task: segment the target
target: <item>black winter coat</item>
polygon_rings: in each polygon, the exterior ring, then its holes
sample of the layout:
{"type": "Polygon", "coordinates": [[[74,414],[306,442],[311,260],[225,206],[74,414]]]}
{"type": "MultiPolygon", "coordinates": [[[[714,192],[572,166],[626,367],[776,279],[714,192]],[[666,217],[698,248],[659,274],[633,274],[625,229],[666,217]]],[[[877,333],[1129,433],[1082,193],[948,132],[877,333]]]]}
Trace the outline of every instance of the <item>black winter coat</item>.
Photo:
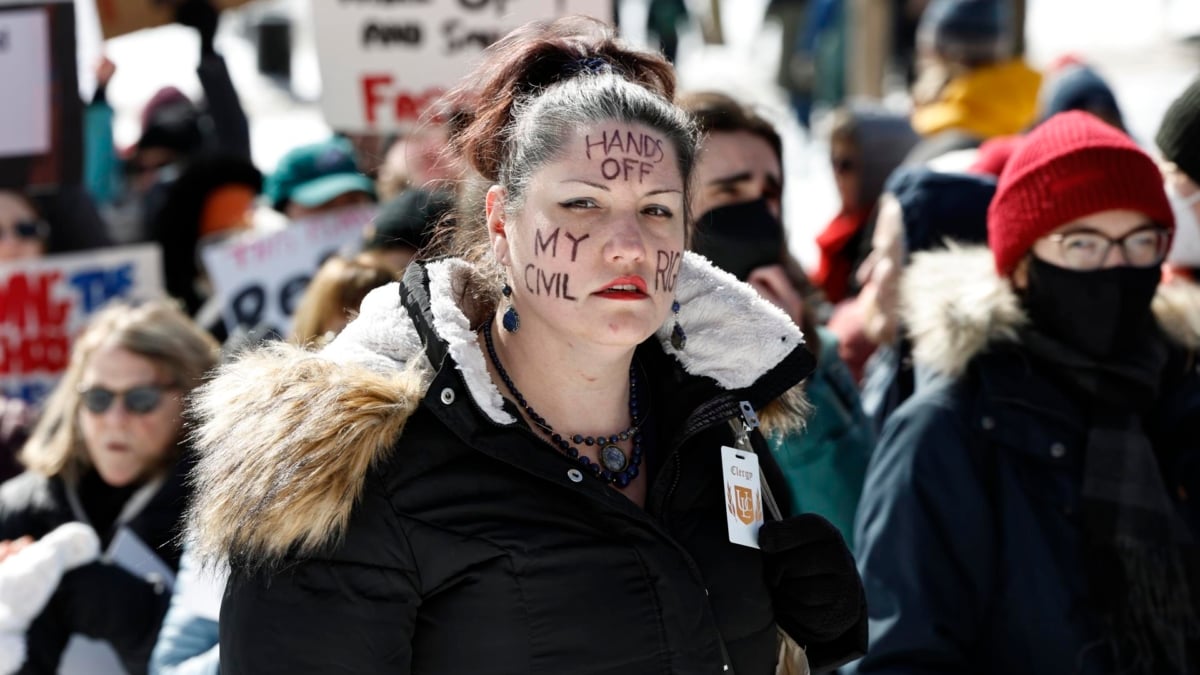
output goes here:
{"type": "MultiPolygon", "coordinates": [[[[925,384],[890,417],[868,469],[855,530],[858,559],[870,607],[871,643],[868,655],[848,672],[907,675],[943,673],[1054,675],[1100,675],[1116,672],[1089,601],[1081,502],[1088,419],[1078,397],[1054,381],[1012,337],[1021,317],[1014,298],[994,275],[989,251],[930,253],[911,270],[906,295],[918,364],[942,374],[925,384]]],[[[1181,513],[1199,535],[1200,515],[1194,497],[1200,489],[1200,377],[1194,358],[1179,351],[1166,371],[1159,403],[1144,422],[1168,489],[1181,513]]],[[[1194,347],[1200,336],[1181,330],[1173,334],[1194,347]]]]}
{"type": "MultiPolygon", "coordinates": [[[[813,365],[794,326],[781,315],[766,311],[749,289],[689,257],[679,278],[680,322],[692,332],[684,354],[667,353],[670,325],[636,351],[647,380],[651,424],[646,462],[650,483],[645,511],[543,443],[493,387],[466,315],[452,300],[468,269],[460,260],[411,266],[404,283],[375,290],[364,302],[361,315],[319,356],[280,346],[230,365],[202,394],[200,489],[194,526],[200,553],[230,556],[234,566],[221,610],[222,673],[647,673],[774,673],[777,648],[776,618],[759,551],[728,542],[719,447],[734,442],[730,424],[742,399],[760,409],[794,385],[813,365]],[[734,310],[748,322],[718,332],[734,310]],[[212,508],[210,496],[223,495],[226,504],[212,508]]],[[[863,620],[830,643],[808,645],[811,659],[830,666],[862,652],[863,620]]]]}
{"type": "MultiPolygon", "coordinates": [[[[66,573],[44,611],[34,621],[27,634],[27,659],[20,673],[54,674],[71,635],[76,633],[110,643],[130,673],[144,673],[170,598],[162,584],[144,580],[111,563],[95,562],[66,573]]],[[[74,521],[88,522],[87,516],[71,503],[78,502],[77,491],[59,476],[49,477],[28,471],[0,485],[0,541],[28,535],[38,539],[63,524],[74,521]]],[[[147,501],[139,508],[135,507],[118,519],[110,531],[98,533],[103,551],[121,527],[127,528],[153,550],[172,571],[178,568],[180,553],[177,543],[190,490],[184,481],[189,462],[183,460],[162,482],[145,485],[145,495],[135,492],[128,501],[147,501]]]]}

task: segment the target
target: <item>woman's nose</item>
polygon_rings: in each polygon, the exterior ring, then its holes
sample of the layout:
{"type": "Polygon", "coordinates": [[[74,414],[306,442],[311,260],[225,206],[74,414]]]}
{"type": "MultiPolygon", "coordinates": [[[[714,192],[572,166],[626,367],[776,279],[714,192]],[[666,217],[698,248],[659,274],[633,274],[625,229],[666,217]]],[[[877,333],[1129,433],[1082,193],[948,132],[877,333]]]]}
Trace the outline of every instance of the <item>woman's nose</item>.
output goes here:
{"type": "Polygon", "coordinates": [[[606,245],[608,255],[610,259],[631,262],[640,262],[646,258],[645,244],[640,223],[635,216],[626,216],[619,219],[614,225],[610,240],[606,245]]]}

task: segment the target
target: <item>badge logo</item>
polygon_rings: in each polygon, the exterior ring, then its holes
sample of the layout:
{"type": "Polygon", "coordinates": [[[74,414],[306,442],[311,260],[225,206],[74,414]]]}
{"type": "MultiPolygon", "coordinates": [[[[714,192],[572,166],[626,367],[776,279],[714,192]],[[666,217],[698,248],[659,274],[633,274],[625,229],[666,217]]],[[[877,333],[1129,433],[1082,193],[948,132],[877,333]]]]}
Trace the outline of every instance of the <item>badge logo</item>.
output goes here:
{"type": "Polygon", "coordinates": [[[738,485],[726,487],[727,508],[737,519],[746,525],[750,525],[762,519],[761,503],[757,498],[756,491],[750,488],[738,485]]]}

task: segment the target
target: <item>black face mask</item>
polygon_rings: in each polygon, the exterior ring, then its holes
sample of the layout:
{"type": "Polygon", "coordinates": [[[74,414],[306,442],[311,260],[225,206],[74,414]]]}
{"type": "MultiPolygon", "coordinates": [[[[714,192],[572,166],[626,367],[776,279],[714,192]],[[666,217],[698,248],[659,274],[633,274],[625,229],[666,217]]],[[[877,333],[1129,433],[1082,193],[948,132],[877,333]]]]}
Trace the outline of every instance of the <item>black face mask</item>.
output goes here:
{"type": "Polygon", "coordinates": [[[1137,347],[1140,338],[1146,335],[1152,321],[1151,306],[1161,275],[1160,268],[1115,267],[1091,271],[1066,270],[1032,256],[1023,303],[1035,328],[1093,358],[1102,359],[1121,355],[1121,351],[1137,347]]]}
{"type": "Polygon", "coordinates": [[[785,249],[783,225],[768,209],[766,199],[757,200],[714,208],[698,218],[691,249],[712,261],[714,265],[732,274],[744,281],[755,267],[780,263],[785,249]]]}

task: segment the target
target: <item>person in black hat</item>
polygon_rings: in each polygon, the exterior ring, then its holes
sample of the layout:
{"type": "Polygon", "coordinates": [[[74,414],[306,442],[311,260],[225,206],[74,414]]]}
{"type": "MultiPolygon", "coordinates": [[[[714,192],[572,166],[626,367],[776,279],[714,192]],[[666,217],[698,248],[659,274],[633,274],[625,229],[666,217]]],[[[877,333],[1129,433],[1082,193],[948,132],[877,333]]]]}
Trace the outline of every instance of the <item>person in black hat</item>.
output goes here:
{"type": "MultiPolygon", "coordinates": [[[[996,180],[987,176],[941,173],[922,167],[905,167],[895,172],[888,180],[873,234],[871,252],[857,272],[862,289],[855,301],[861,311],[861,330],[876,347],[863,368],[862,391],[863,407],[878,433],[891,413],[915,391],[918,378],[913,368],[910,343],[902,323],[899,299],[902,274],[915,253],[946,247],[948,241],[960,244],[978,244],[986,241],[987,209],[995,192],[996,180]]],[[[836,331],[845,330],[844,324],[836,322],[830,327],[836,331]]]]}
{"type": "Polygon", "coordinates": [[[417,253],[430,244],[434,229],[454,209],[454,196],[447,192],[410,188],[383,205],[373,221],[367,225],[364,231],[364,256],[398,273],[402,272],[417,253]]]}

